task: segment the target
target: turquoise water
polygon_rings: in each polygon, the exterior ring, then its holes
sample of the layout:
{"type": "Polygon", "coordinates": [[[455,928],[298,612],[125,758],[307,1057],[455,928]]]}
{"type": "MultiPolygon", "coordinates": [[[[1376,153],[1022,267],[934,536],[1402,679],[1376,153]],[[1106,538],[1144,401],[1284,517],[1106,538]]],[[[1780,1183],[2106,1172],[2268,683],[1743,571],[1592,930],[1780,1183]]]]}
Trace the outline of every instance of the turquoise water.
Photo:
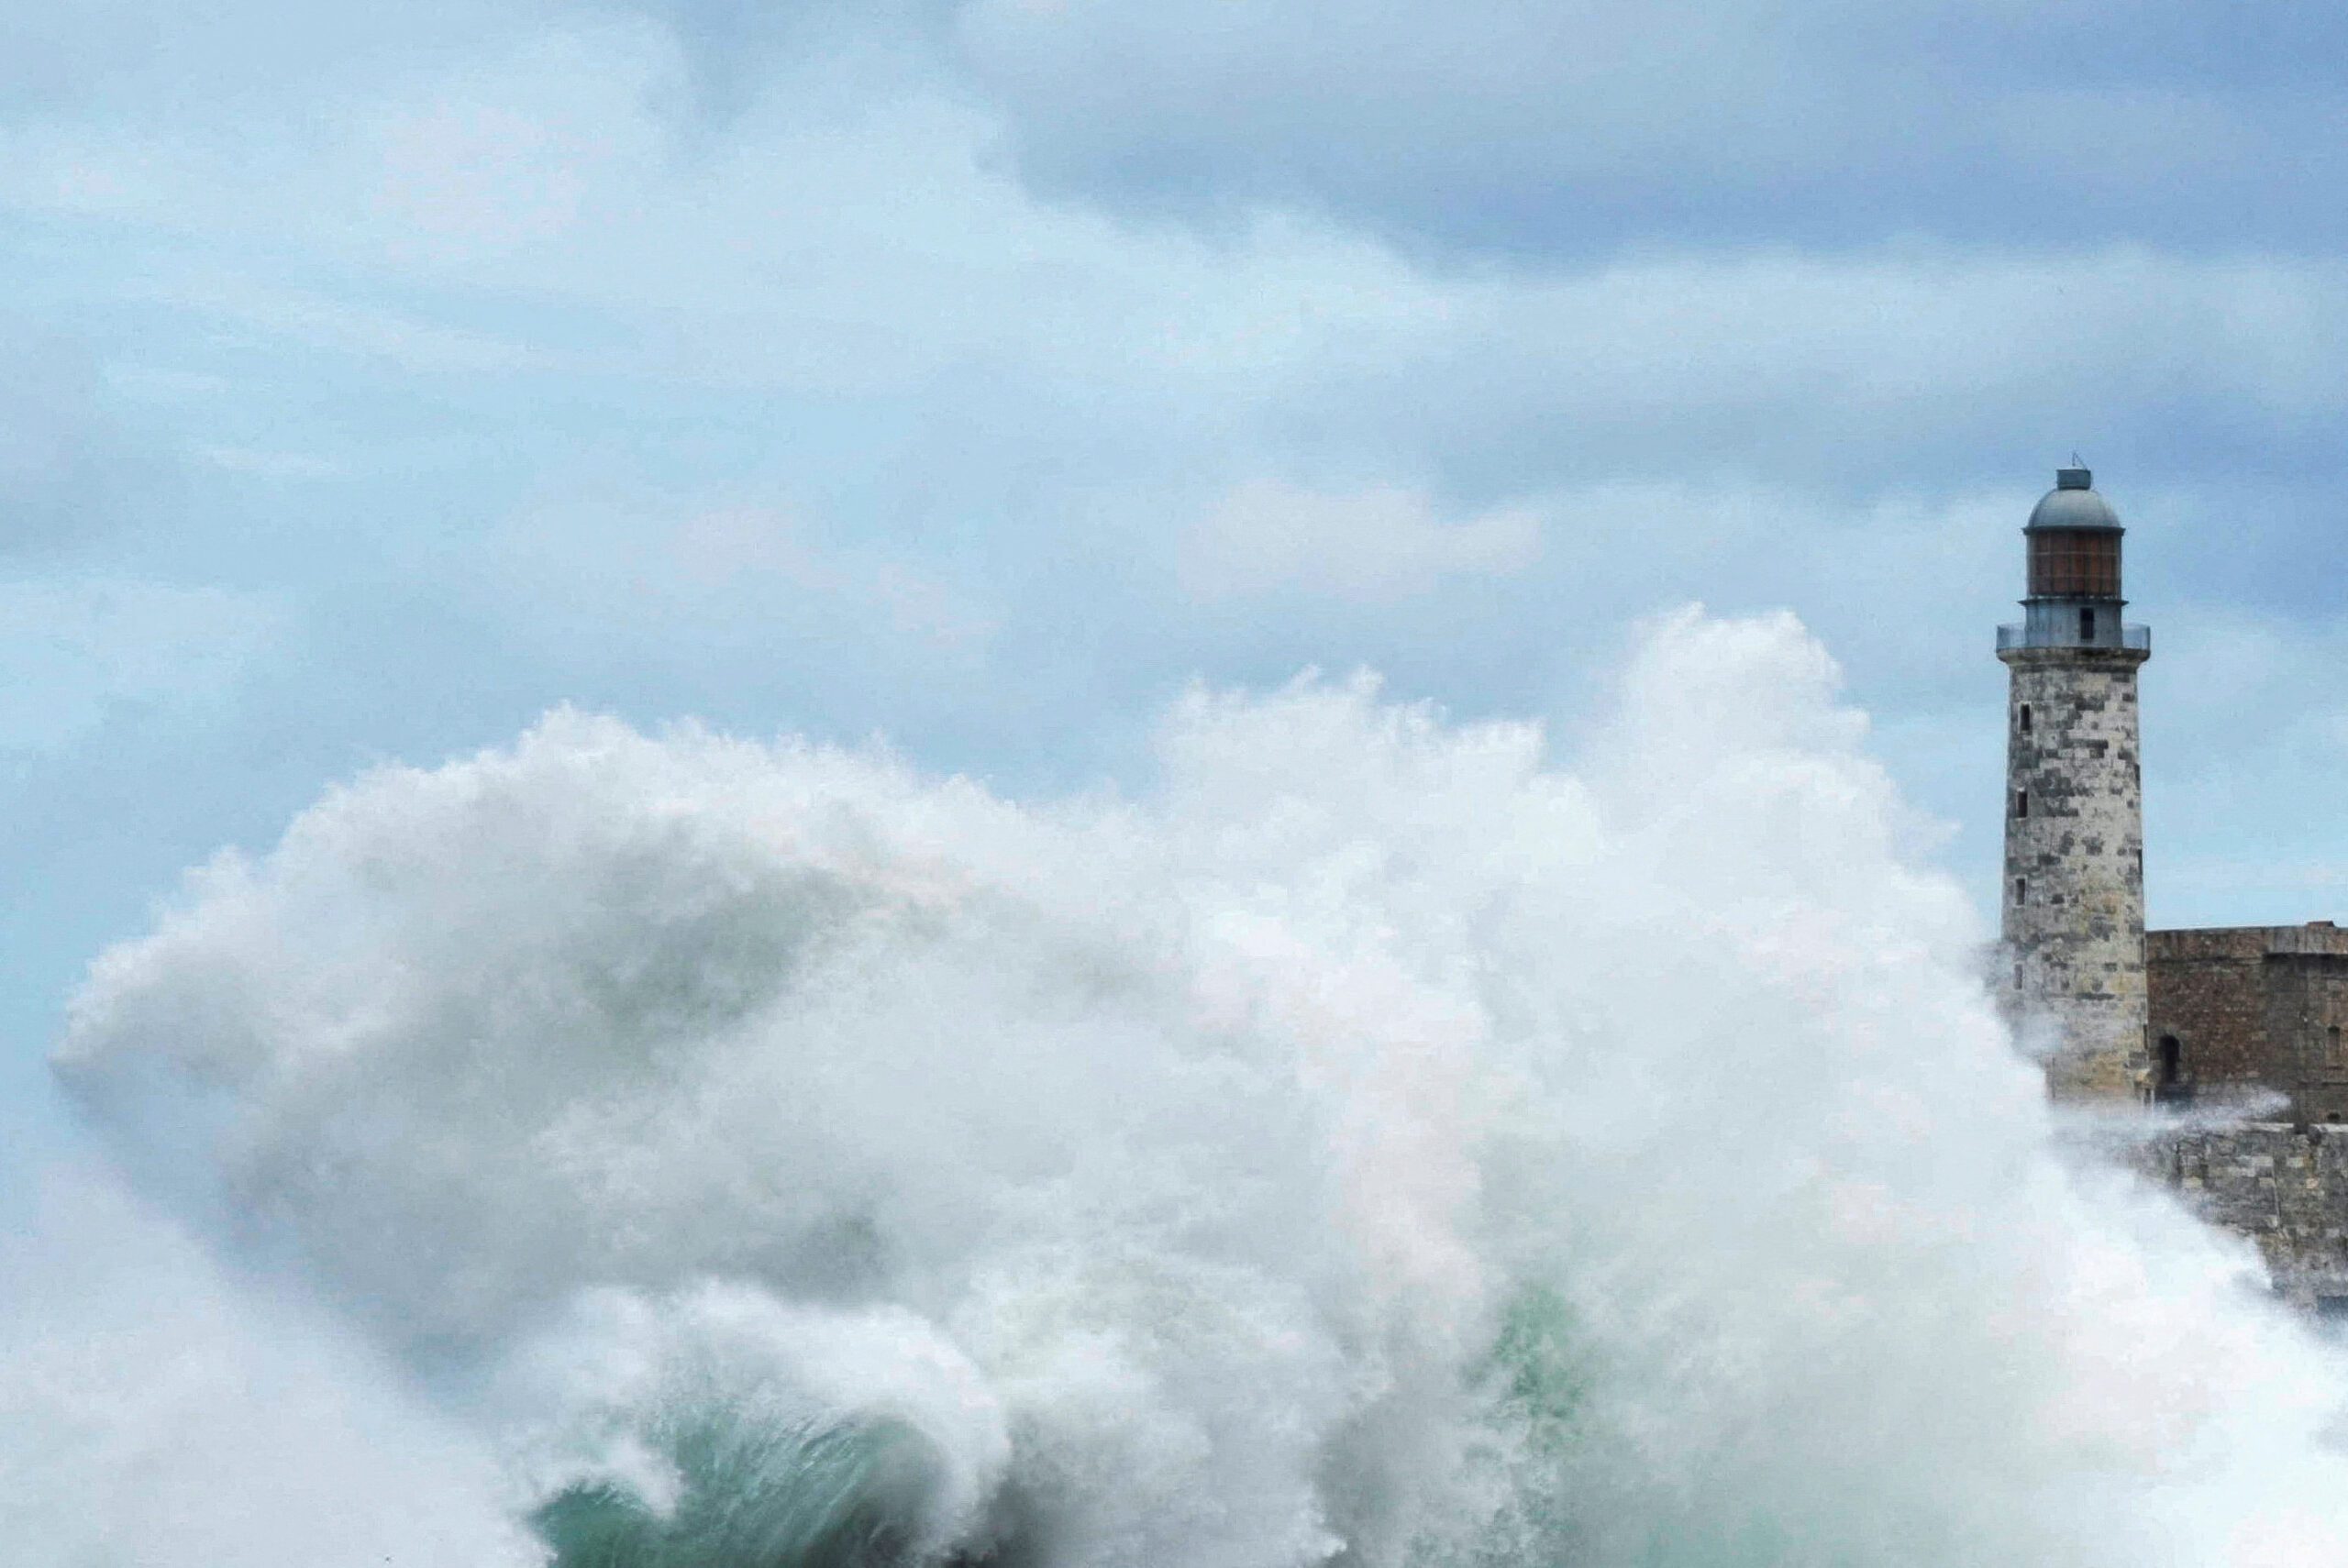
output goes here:
{"type": "MultiPolygon", "coordinates": [[[[958,1568],[1003,1568],[1048,1561],[1048,1548],[1003,1505],[980,1540],[947,1546],[924,1541],[924,1518],[941,1480],[943,1458],[927,1438],[900,1422],[777,1422],[702,1409],[653,1419],[644,1434],[672,1474],[676,1492],[656,1505],[616,1479],[576,1482],[559,1490],[532,1513],[530,1526],[551,1551],[555,1568],[898,1568],[925,1562],[958,1568]]],[[[1512,1498],[1473,1543],[1426,1548],[1420,1561],[1465,1568],[1512,1568],[1567,1562],[1578,1538],[1571,1502],[1560,1490],[1573,1471],[1592,1377],[1575,1342],[1570,1308],[1552,1290],[1523,1291],[1503,1315],[1495,1342],[1468,1373],[1492,1434],[1493,1478],[1512,1498]]]]}
{"type": "Polygon", "coordinates": [[[539,1506],[530,1522],[562,1568],[892,1568],[913,1558],[919,1500],[932,1482],[937,1459],[925,1439],[905,1428],[882,1425],[778,1428],[703,1416],[681,1426],[665,1423],[650,1436],[674,1467],[681,1487],[671,1507],[658,1510],[622,1486],[604,1482],[576,1483],[539,1506]]]}

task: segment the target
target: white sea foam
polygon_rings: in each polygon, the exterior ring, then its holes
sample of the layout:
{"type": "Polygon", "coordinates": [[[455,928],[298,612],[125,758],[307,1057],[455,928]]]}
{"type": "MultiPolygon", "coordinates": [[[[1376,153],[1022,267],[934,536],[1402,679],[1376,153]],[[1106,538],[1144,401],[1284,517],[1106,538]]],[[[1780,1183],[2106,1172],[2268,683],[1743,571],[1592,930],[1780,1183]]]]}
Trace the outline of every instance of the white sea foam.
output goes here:
{"type": "MultiPolygon", "coordinates": [[[[382,769],[327,796],[264,858],[206,867],[153,934],[105,955],[76,1003],[59,1069],[149,1190],[211,1238],[249,1295],[289,1278],[354,1336],[338,1356],[396,1373],[348,1397],[401,1401],[380,1485],[462,1496],[479,1563],[516,1551],[504,1518],[585,1486],[644,1539],[689,1526],[717,1438],[728,1485],[783,1495],[820,1472],[901,1558],[991,1551],[1023,1568],[1267,1568],[1304,1563],[2313,1567],[2348,1561],[2348,1463],[2323,1436],[2348,1391],[2332,1354],[2254,1294],[2250,1254],[2116,1176],[2067,1168],[2033,1072],[2004,1038],[1971,972],[1983,931],[1876,764],[1827,657],[1789,618],[1720,622],[1689,611],[1650,626],[1578,756],[1555,759],[1532,724],[1455,725],[1357,681],[1186,700],[1164,724],[1162,778],[1131,798],[1023,804],[880,757],[554,715],[511,747],[434,770],[382,769]],[[848,1496],[870,1433],[894,1433],[890,1487],[848,1496]]],[[[305,1479],[268,1441],[220,1443],[201,1426],[138,1450],[154,1473],[209,1474],[237,1446],[256,1540],[305,1479]]],[[[117,1485],[103,1519],[50,1518],[58,1561],[319,1562],[327,1556],[138,1556],[138,1505],[117,1485]]],[[[115,1485],[104,1441],[59,1450],[50,1490],[115,1485]]],[[[0,1421],[36,1434],[62,1417],[0,1373],[0,1421]]],[[[254,1351],[249,1327],[199,1315],[175,1331],[254,1351]]],[[[303,1386],[344,1389],[341,1363],[319,1360],[303,1386]]]]}

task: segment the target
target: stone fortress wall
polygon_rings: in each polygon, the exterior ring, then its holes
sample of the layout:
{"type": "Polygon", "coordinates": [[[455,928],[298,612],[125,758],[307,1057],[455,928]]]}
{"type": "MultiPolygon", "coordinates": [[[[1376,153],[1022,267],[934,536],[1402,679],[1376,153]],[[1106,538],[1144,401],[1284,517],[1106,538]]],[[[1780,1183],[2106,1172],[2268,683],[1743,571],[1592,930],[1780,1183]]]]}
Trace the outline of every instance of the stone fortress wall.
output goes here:
{"type": "Polygon", "coordinates": [[[2155,931],[2145,935],[2154,1097],[2161,1102],[2250,1109],[2281,1095],[2284,1104],[2265,1108],[2277,1119],[2298,1124],[2348,1122],[2348,933],[2327,921],[2295,926],[2155,931]]]}
{"type": "Polygon", "coordinates": [[[2348,933],[2328,921],[2303,925],[2148,932],[2146,944],[2154,1099],[2165,1108],[2250,1117],[2240,1123],[2187,1125],[2159,1133],[2142,1150],[2145,1173],[2175,1188],[2203,1217],[2245,1236],[2259,1248],[2278,1295],[2328,1318],[2348,1318],[2348,933]]]}
{"type": "Polygon", "coordinates": [[[2203,1218],[2243,1235],[2258,1248],[2277,1295],[2326,1319],[2348,1319],[2348,1126],[2249,1121],[2220,1128],[2182,1129],[2157,1134],[2141,1147],[2138,1157],[2147,1176],[2176,1188],[2187,1205],[2203,1218]]]}

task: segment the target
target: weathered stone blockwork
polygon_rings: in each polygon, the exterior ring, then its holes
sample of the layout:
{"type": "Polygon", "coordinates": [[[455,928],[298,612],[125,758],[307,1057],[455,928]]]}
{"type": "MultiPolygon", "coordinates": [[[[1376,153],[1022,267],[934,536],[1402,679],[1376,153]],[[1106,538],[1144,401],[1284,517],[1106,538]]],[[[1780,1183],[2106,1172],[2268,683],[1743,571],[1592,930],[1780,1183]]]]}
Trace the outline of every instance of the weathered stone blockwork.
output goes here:
{"type": "Polygon", "coordinates": [[[2211,1221],[2243,1234],[2258,1247],[2277,1291],[2298,1307],[2336,1311],[2348,1305],[2348,1128],[2254,1122],[2218,1131],[2179,1131],[2157,1137],[2143,1150],[2148,1174],[2176,1187],[2189,1206],[2211,1221]]]}
{"type": "Polygon", "coordinates": [[[2147,1047],[2137,671],[2144,654],[2115,647],[2017,647],[2000,651],[2011,674],[2003,926],[2008,1004],[2027,1028],[2035,1021],[2057,1044],[2047,1070],[2056,1098],[2125,1101],[2139,1099],[2153,1072],[2147,1047]]]}
{"type": "Polygon", "coordinates": [[[2348,1121],[2348,933],[2327,922],[2307,925],[2152,932],[2147,936],[2150,1028],[2157,1086],[2165,1099],[2243,1105],[2266,1095],[2286,1097],[2278,1117],[2295,1124],[2348,1121]]]}

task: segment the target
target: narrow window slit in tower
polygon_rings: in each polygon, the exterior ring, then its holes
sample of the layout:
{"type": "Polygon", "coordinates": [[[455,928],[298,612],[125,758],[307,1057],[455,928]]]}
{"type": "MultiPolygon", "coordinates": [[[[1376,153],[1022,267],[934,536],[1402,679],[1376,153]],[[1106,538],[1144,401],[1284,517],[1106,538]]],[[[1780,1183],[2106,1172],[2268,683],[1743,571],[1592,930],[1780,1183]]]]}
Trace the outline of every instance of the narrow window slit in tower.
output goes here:
{"type": "Polygon", "coordinates": [[[2021,706],[2019,712],[2019,731],[2023,734],[2031,734],[2032,726],[2032,710],[2030,704],[2025,703],[2021,706]]]}
{"type": "Polygon", "coordinates": [[[2027,790],[2017,791],[2014,800],[2014,815],[2018,818],[2027,818],[2029,814],[2029,799],[2027,790]]]}
{"type": "Polygon", "coordinates": [[[2014,900],[2017,905],[2026,902],[2027,883],[2025,878],[2017,878],[2014,882],[2014,900]]]}
{"type": "Polygon", "coordinates": [[[2096,612],[2091,608],[2082,608],[2079,612],[2079,639],[2084,642],[2091,642],[2095,637],[2096,612]]]}

